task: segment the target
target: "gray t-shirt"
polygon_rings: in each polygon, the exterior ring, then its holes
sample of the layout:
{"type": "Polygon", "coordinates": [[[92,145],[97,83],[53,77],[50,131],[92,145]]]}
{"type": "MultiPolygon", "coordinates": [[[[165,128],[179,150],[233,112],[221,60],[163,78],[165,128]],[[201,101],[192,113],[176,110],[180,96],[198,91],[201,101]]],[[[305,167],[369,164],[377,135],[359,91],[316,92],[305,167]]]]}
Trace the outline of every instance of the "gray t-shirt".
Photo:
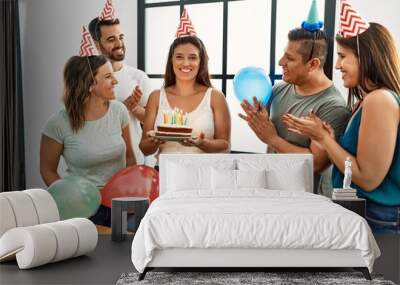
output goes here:
{"type": "Polygon", "coordinates": [[[122,136],[122,129],[128,126],[129,122],[129,113],[125,106],[119,102],[115,100],[111,101],[107,112],[104,116],[97,120],[91,121],[85,121],[84,127],[77,132],[73,132],[70,124],[68,114],[64,108],[52,116],[47,122],[43,130],[43,134],[59,143],[63,145],[63,150],[62,155],[67,165],[67,171],[68,175],[75,175],[83,177],[94,183],[96,187],[100,188],[105,185],[112,175],[126,166],[126,146],[122,136]]]}
{"type": "MultiPolygon", "coordinates": [[[[330,87],[315,94],[307,96],[301,96],[296,93],[294,85],[283,82],[275,85],[274,84],[270,107],[270,117],[275,126],[280,137],[293,144],[302,147],[309,147],[311,142],[308,137],[288,131],[286,125],[282,122],[281,118],[283,114],[288,113],[292,114],[298,117],[307,116],[312,109],[317,116],[331,125],[335,131],[337,140],[343,133],[350,115],[348,108],[346,107],[346,103],[343,97],[333,84],[330,87]]],[[[314,192],[317,194],[320,182],[320,175],[314,175],[314,192]]],[[[268,152],[274,152],[269,147],[268,152]]]]}

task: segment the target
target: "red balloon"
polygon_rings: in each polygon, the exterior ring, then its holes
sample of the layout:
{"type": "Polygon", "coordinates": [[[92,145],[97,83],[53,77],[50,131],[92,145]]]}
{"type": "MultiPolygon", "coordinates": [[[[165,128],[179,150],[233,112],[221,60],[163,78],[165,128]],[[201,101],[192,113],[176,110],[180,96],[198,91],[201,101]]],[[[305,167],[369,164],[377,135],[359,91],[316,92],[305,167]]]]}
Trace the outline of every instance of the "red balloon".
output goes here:
{"type": "Polygon", "coordinates": [[[136,165],[134,166],[130,166],[121,170],[115,174],[113,176],[101,190],[102,201],[101,204],[107,207],[111,208],[111,204],[112,198],[125,197],[142,197],[149,198],[150,203],[159,196],[159,176],[157,171],[150,167],[143,165],[136,165]]]}

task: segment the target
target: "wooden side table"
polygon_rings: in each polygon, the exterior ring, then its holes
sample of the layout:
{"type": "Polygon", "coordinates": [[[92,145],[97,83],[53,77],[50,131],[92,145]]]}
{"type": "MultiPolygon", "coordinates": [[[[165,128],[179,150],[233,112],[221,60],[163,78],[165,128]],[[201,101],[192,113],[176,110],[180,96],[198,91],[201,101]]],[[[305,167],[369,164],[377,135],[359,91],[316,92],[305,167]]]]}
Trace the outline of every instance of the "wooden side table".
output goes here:
{"type": "Polygon", "coordinates": [[[364,218],[365,218],[366,210],[366,200],[362,198],[357,198],[355,199],[332,199],[333,202],[338,204],[345,208],[358,214],[364,218]]]}
{"type": "Polygon", "coordinates": [[[129,211],[129,213],[133,212],[135,220],[134,232],[136,232],[142,219],[144,216],[149,206],[149,202],[148,198],[138,197],[123,197],[119,198],[112,198],[111,219],[111,223],[112,233],[111,235],[112,241],[124,241],[127,237],[127,217],[129,211]]]}

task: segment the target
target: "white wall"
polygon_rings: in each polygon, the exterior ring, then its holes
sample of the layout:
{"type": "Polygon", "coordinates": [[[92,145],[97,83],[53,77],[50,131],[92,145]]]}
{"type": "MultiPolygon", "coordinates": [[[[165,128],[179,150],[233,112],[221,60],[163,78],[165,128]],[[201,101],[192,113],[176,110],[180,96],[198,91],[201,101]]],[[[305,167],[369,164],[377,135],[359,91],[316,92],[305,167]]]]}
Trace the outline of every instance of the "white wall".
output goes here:
{"type": "MultiPolygon", "coordinates": [[[[349,0],[350,3],[367,22],[377,22],[385,26],[392,34],[395,39],[397,46],[399,52],[400,46],[400,19],[398,15],[398,11],[400,11],[400,0],[386,0],[382,1],[370,0],[349,0]]],[[[347,98],[348,91],[343,86],[340,72],[334,69],[333,76],[333,80],[336,86],[341,91],[343,96],[347,98]]],[[[337,6],[336,11],[337,15],[336,18],[339,19],[339,0],[337,0],[337,6]]],[[[339,31],[339,24],[338,20],[337,19],[336,26],[335,31],[339,31]]],[[[334,64],[336,60],[336,43],[335,45],[334,64]]]]}
{"type": "MultiPolygon", "coordinates": [[[[64,64],[70,56],[78,54],[81,40],[81,26],[89,24],[90,20],[100,14],[106,0],[19,0],[21,36],[24,106],[26,177],[27,188],[44,186],[39,171],[39,150],[41,131],[45,123],[50,116],[62,107],[62,72],[64,64]]],[[[136,67],[137,59],[137,1],[127,0],[113,0],[117,15],[120,19],[126,38],[127,54],[126,62],[136,67]]]]}

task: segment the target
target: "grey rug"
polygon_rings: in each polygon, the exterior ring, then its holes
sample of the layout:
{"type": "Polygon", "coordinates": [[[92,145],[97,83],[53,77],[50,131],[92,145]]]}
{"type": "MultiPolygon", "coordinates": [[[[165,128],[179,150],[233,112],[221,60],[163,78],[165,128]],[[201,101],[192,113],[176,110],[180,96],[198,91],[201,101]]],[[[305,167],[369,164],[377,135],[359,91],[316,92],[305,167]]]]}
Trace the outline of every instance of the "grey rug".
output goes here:
{"type": "Polygon", "coordinates": [[[154,284],[160,285],[167,284],[175,285],[198,284],[228,285],[257,284],[266,284],[270,285],[281,284],[289,285],[296,284],[314,284],[343,285],[364,284],[395,285],[395,283],[385,280],[380,276],[372,275],[373,281],[366,280],[361,272],[148,272],[144,280],[138,281],[139,273],[132,273],[122,274],[116,285],[128,285],[139,284],[137,285],[154,284]]]}

